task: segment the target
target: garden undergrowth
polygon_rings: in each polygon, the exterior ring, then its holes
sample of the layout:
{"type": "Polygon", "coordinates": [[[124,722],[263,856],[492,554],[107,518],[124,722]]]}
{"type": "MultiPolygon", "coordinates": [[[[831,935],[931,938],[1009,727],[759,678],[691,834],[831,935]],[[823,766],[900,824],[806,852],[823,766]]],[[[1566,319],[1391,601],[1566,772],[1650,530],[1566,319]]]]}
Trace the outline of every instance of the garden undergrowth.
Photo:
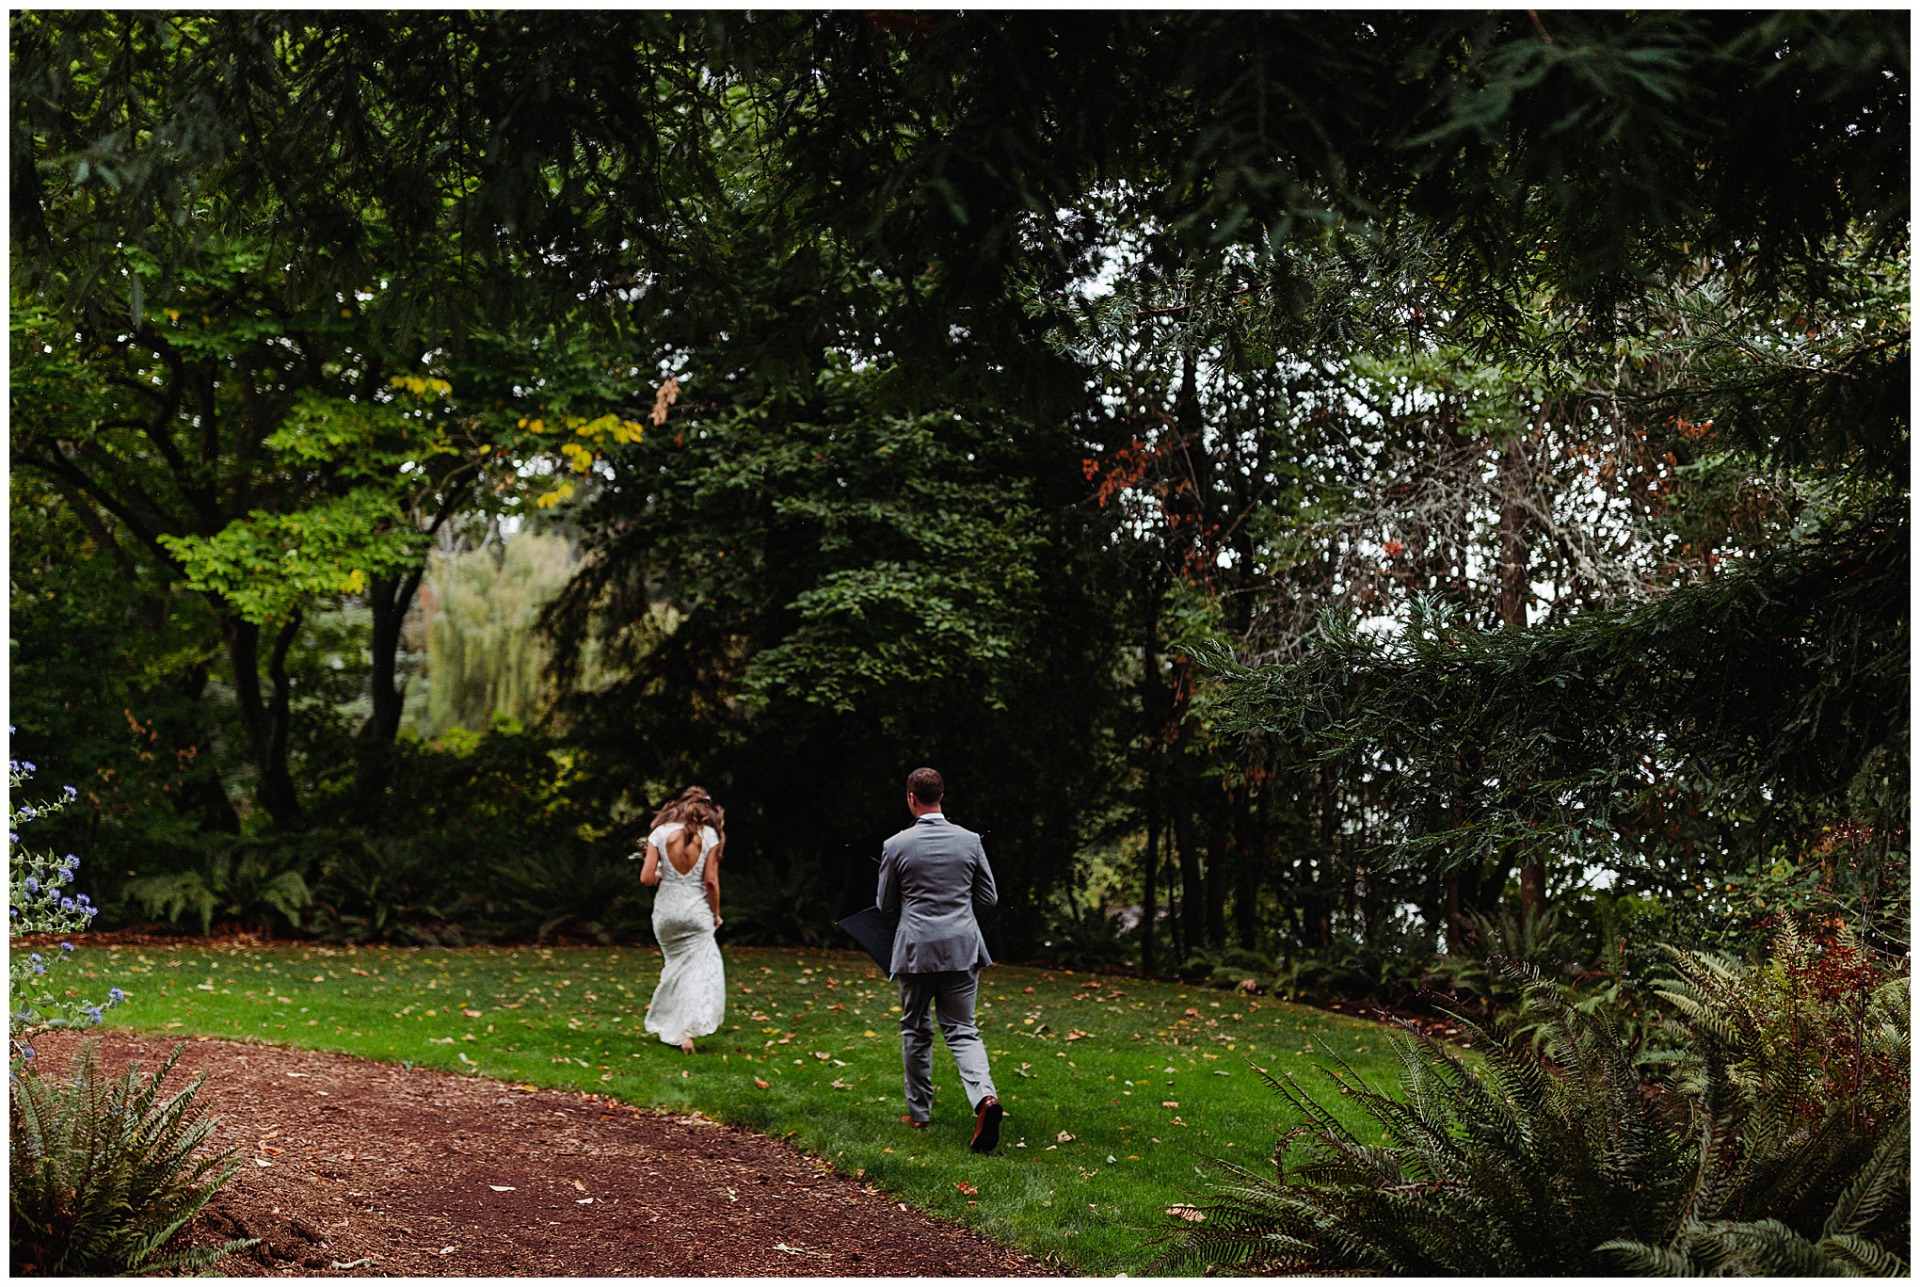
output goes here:
{"type": "Polygon", "coordinates": [[[643,948],[498,948],[426,949],[182,943],[84,948],[79,972],[123,987],[129,999],[110,1014],[109,1025],[152,1034],[257,1040],[540,1086],[594,1092],[647,1108],[698,1112],[774,1135],[901,1200],[1087,1275],[1142,1270],[1172,1207],[1200,1194],[1208,1156],[1263,1165],[1283,1127],[1284,1106],[1254,1071],[1293,1072],[1346,1121],[1340,1095],[1315,1066],[1336,1055],[1368,1080],[1390,1085],[1398,1072],[1385,1027],[1265,998],[1072,970],[996,966],[982,975],[978,1015],[1006,1113],[999,1153],[984,1158],[967,1151],[973,1121],[949,1055],[936,1048],[934,1125],[922,1134],[903,1125],[897,991],[863,955],[815,949],[729,948],[727,1023],[689,1058],[643,1031],[645,1006],[660,972],[659,952],[643,948]]]}

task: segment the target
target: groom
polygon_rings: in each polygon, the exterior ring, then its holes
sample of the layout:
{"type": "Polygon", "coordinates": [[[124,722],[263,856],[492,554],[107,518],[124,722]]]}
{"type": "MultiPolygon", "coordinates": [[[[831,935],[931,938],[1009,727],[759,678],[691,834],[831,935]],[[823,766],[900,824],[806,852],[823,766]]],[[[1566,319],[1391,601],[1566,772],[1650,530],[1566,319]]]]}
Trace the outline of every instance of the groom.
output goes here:
{"type": "Polygon", "coordinates": [[[907,804],[916,821],[884,843],[876,901],[879,910],[900,912],[889,973],[900,981],[907,1123],[924,1130],[932,1112],[930,1007],[935,1013],[977,1117],[971,1151],[988,1154],[997,1144],[1002,1113],[974,1016],[978,970],[991,962],[972,906],[992,906],[998,901],[994,881],[978,835],[948,821],[942,812],[943,778],[932,768],[919,768],[909,775],[907,804]]]}

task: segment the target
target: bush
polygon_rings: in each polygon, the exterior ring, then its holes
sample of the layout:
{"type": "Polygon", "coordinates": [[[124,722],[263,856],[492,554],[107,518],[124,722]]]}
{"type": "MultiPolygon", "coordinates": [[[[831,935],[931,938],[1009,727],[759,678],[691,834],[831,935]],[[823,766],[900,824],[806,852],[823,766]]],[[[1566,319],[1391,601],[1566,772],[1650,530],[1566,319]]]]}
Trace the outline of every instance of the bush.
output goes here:
{"type": "Polygon", "coordinates": [[[199,866],[189,871],[138,878],[127,883],[123,896],[138,902],[149,916],[163,919],[176,928],[195,922],[202,934],[210,933],[215,920],[234,921],[269,934],[280,929],[301,930],[302,915],[313,899],[303,873],[304,856],[276,842],[209,837],[199,866]]]}
{"type": "Polygon", "coordinates": [[[141,1078],[137,1064],[116,1080],[103,1076],[88,1045],[67,1080],[37,1074],[14,1078],[11,1100],[11,1256],[13,1273],[46,1275],[94,1275],[203,1269],[248,1242],[164,1252],[168,1243],[234,1173],[231,1151],[204,1158],[193,1157],[212,1131],[212,1121],[192,1108],[200,1077],[169,1099],[161,1100],[161,1084],[179,1056],[178,1046],[151,1079],[141,1078]]]}
{"type": "MultiPolygon", "coordinates": [[[[10,761],[9,904],[11,935],[68,934],[83,930],[97,913],[86,895],[66,892],[81,862],[74,854],[37,853],[20,847],[20,829],[65,807],[77,794],[74,787],[64,787],[61,799],[36,803],[24,801],[22,790],[35,768],[31,762],[10,761]]],[[[51,980],[67,962],[73,944],[61,941],[58,950],[9,952],[9,1011],[10,1065],[17,1072],[34,1058],[28,1039],[37,1030],[93,1026],[101,1021],[103,1008],[120,1000],[120,990],[114,987],[100,1004],[78,997],[72,989],[57,993],[51,980]]]]}
{"type": "Polygon", "coordinates": [[[1567,987],[1511,967],[1535,1008],[1548,1014],[1540,1052],[1520,1033],[1498,1039],[1462,1020],[1486,1062],[1477,1072],[1444,1046],[1409,1029],[1393,1038],[1404,1068],[1398,1097],[1364,1084],[1344,1063],[1326,1073],[1383,1130],[1387,1144],[1345,1125],[1292,1080],[1274,1084],[1304,1122],[1282,1136],[1274,1178],[1222,1161],[1228,1180],[1202,1210],[1203,1223],[1170,1230],[1164,1263],[1194,1262],[1266,1273],[1522,1274],[1705,1273],[1904,1273],[1907,1244],[1907,980],[1848,940],[1815,943],[1787,934],[1762,965],[1745,967],[1702,954],[1674,953],[1680,978],[1662,993],[1681,1013],[1670,1025],[1684,1053],[1654,1083],[1642,1080],[1636,1051],[1601,1008],[1582,1010],[1567,987]]]}
{"type": "Polygon", "coordinates": [[[320,937],[345,942],[389,942],[407,945],[460,946],[468,940],[457,921],[471,900],[457,890],[463,882],[453,854],[423,838],[371,838],[344,832],[322,865],[306,927],[320,937]]]}

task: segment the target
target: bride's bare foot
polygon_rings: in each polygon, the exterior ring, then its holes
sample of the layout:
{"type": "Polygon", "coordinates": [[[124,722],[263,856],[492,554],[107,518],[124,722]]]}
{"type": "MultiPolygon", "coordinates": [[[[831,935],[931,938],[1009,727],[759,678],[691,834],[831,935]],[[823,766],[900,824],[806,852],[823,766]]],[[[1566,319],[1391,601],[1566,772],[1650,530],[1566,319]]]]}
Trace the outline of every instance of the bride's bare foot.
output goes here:
{"type": "Polygon", "coordinates": [[[688,1055],[693,1054],[695,1049],[693,1040],[689,1037],[683,1039],[679,1046],[682,1052],[688,1055]]]}

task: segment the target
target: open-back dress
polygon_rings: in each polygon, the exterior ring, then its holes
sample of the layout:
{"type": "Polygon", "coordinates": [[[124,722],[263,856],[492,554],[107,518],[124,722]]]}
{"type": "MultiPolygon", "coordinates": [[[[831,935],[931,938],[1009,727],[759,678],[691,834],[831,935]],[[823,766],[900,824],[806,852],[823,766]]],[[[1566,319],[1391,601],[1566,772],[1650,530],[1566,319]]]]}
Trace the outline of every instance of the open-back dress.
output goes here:
{"type": "Polygon", "coordinates": [[[705,867],[720,838],[710,825],[700,828],[700,853],[689,872],[679,872],[668,856],[667,841],[680,833],[686,824],[675,822],[657,827],[647,839],[660,853],[658,887],[652,915],[653,927],[665,959],[662,976],[649,1005],[644,1027],[671,1046],[718,1031],[725,1015],[725,969],[715,936],[714,917],[704,890],[705,867]]]}

